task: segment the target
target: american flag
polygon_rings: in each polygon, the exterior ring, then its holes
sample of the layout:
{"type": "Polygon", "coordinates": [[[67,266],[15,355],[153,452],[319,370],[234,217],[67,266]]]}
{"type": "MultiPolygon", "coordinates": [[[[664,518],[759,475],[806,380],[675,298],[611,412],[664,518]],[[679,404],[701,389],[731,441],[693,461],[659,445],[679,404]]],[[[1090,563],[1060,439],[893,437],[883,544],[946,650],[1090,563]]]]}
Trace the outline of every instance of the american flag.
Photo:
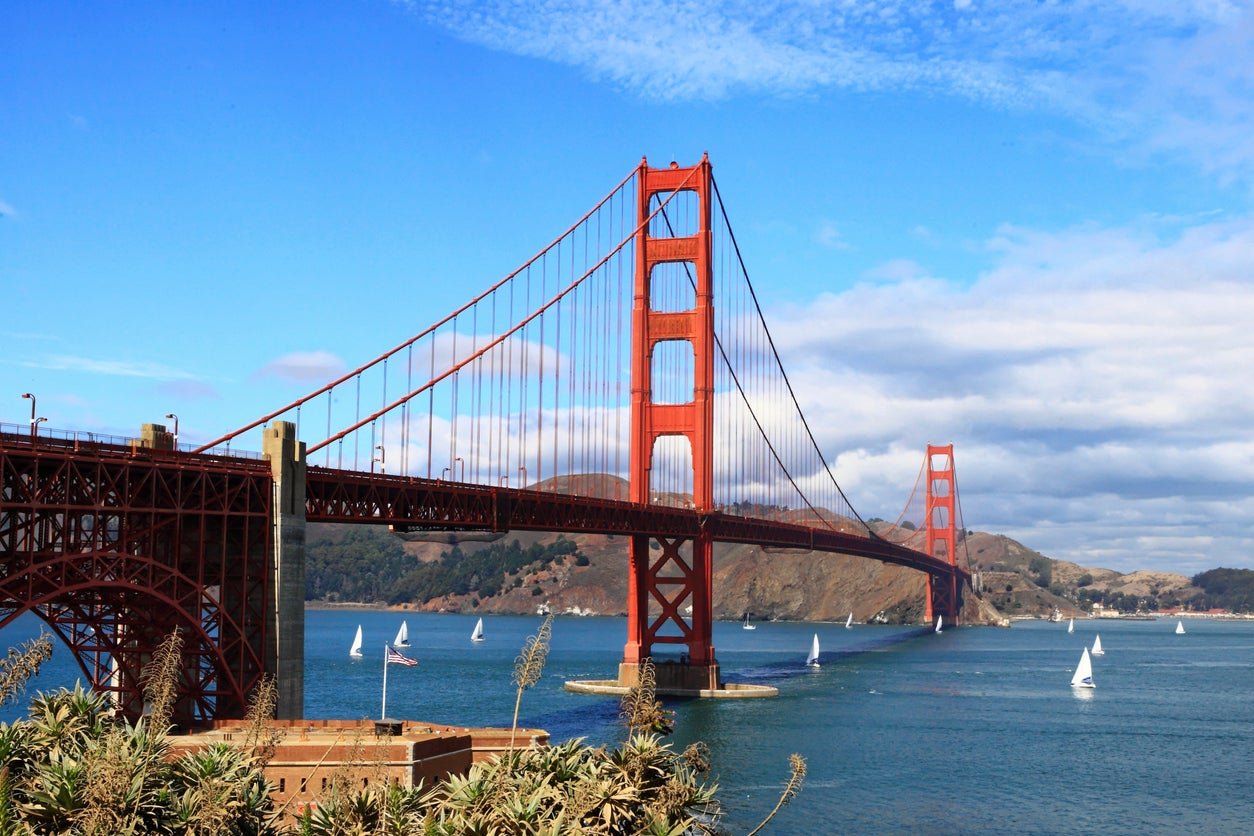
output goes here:
{"type": "Polygon", "coordinates": [[[386,663],[395,663],[411,667],[418,665],[418,660],[407,657],[389,646],[387,649],[386,663]]]}

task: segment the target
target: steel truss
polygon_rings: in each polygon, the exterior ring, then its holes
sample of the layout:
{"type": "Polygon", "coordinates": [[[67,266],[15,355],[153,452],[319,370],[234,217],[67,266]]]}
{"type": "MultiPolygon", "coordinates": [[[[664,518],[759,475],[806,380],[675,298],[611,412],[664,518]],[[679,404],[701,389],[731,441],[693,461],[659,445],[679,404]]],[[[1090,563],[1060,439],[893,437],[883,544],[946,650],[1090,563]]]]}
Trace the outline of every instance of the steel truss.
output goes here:
{"type": "Polygon", "coordinates": [[[94,689],[109,694],[119,712],[134,719],[144,713],[144,669],[154,651],[175,629],[181,633],[183,665],[173,720],[190,726],[218,717],[243,717],[249,696],[266,667],[272,481],[267,463],[250,460],[229,460],[114,445],[67,445],[0,436],[0,629],[25,611],[35,611],[68,646],[94,689]]]}

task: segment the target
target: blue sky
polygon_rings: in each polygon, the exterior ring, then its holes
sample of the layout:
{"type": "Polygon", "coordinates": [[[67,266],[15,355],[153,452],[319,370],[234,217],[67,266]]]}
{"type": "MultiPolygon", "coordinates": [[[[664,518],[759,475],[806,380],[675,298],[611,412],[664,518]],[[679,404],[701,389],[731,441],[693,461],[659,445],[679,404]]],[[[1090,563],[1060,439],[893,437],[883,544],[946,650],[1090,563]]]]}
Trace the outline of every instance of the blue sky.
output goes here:
{"type": "Polygon", "coordinates": [[[1009,535],[1050,556],[1122,571],[1145,568],[1192,573],[1218,565],[1254,567],[1254,397],[1249,380],[1254,361],[1254,8],[1241,2],[1042,2],[442,3],[347,0],[303,3],[11,3],[0,14],[0,346],[0,422],[24,424],[32,391],[48,427],[125,435],[176,412],[184,442],[212,439],[404,340],[510,271],[578,218],[640,161],[694,163],[707,151],[758,296],[844,491],[863,515],[893,517],[905,502],[927,443],[955,443],[960,494],[967,526],[1009,535]]]}

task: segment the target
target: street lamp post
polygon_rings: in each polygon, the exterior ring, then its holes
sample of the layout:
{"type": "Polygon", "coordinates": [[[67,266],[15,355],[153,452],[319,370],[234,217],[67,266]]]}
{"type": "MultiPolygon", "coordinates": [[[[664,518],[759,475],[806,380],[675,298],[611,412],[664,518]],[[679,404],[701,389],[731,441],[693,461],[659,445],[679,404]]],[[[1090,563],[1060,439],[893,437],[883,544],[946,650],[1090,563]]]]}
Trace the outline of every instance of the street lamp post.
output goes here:
{"type": "Polygon", "coordinates": [[[465,463],[463,457],[456,457],[454,460],[455,462],[460,463],[460,481],[464,483],[465,481],[465,463]]]}
{"type": "MultiPolygon", "coordinates": [[[[48,421],[46,417],[40,416],[36,420],[33,426],[37,428],[37,424],[48,421]]],[[[32,437],[37,436],[37,429],[32,429],[32,437]]]]}
{"type": "Polygon", "coordinates": [[[36,397],[31,393],[25,393],[20,396],[24,399],[30,399],[31,403],[31,409],[30,430],[32,438],[35,436],[36,428],[36,397]]]}
{"type": "Polygon", "coordinates": [[[173,439],[173,446],[176,451],[178,448],[179,426],[179,420],[177,415],[171,413],[166,415],[165,418],[174,420],[173,439]]]}

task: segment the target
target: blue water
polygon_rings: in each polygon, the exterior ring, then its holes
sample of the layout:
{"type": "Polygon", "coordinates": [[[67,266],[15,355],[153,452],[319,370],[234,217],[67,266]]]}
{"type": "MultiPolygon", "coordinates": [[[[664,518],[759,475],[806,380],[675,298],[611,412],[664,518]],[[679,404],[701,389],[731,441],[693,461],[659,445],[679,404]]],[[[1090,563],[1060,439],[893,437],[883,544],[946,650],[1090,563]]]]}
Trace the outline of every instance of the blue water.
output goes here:
{"type": "MultiPolygon", "coordinates": [[[[676,748],[701,739],[710,746],[728,831],[746,833],[772,809],[787,779],[790,752],[807,760],[808,774],[799,796],[774,819],[768,833],[1056,834],[1073,832],[1246,834],[1254,831],[1254,624],[1192,620],[1183,636],[1173,634],[1174,621],[1078,621],[1072,635],[1061,625],[1025,621],[1009,629],[955,628],[938,635],[912,628],[764,623],[748,632],[735,623],[715,625],[715,644],[727,681],[775,684],[781,694],[771,700],[677,701],[676,748]],[[1083,649],[1100,629],[1106,655],[1094,659],[1095,690],[1078,693],[1067,684],[1083,649]],[[820,670],[805,669],[802,662],[816,630],[823,645],[820,670]]],[[[471,644],[471,616],[407,614],[416,669],[392,665],[388,671],[388,715],[470,726],[509,725],[516,695],[510,677],[518,650],[539,625],[538,617],[485,616],[487,642],[471,644]]],[[[580,735],[597,744],[621,739],[615,699],[566,693],[564,680],[613,677],[626,633],[621,618],[557,618],[544,679],[524,695],[519,724],[547,729],[556,741],[580,735]]],[[[384,612],[310,611],[307,619],[306,715],[312,718],[380,716],[383,644],[392,638],[403,616],[384,612]],[[366,658],[352,662],[346,652],[359,622],[366,633],[366,658]]],[[[62,649],[33,686],[45,690],[74,682],[78,670],[62,649]]],[[[8,647],[38,632],[38,621],[26,616],[0,634],[8,647]]],[[[0,720],[16,714],[6,705],[0,720]]]]}

